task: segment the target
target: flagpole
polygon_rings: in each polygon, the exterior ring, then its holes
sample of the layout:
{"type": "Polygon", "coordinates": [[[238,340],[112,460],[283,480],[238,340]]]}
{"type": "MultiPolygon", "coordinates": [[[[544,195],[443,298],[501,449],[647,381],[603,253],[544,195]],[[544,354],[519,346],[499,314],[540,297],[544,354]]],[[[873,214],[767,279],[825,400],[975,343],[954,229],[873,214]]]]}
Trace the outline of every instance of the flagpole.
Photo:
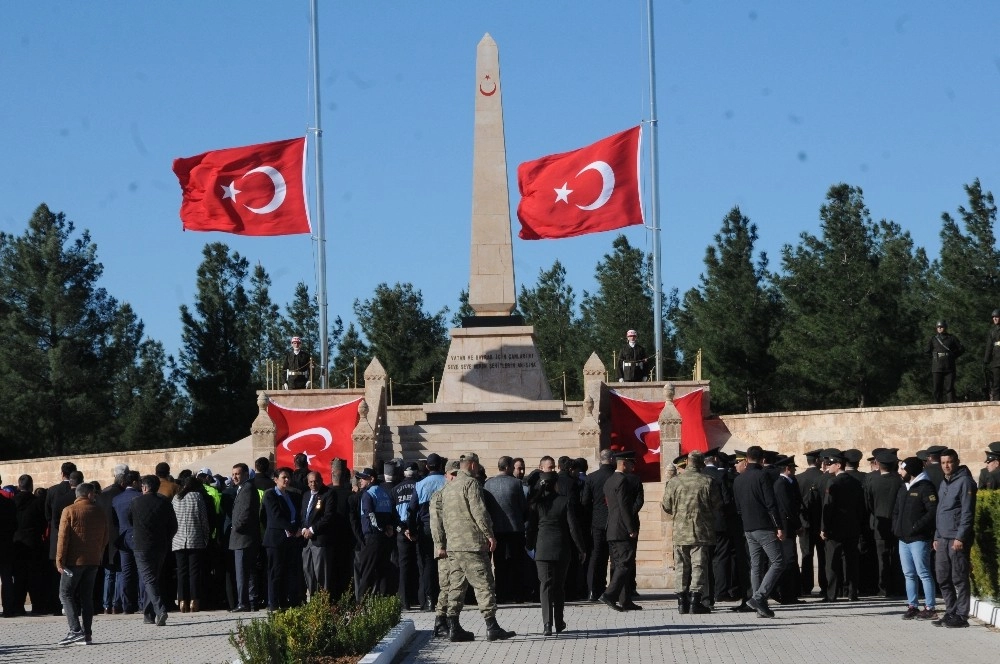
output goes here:
{"type": "Polygon", "coordinates": [[[317,286],[316,291],[319,314],[319,328],[321,365],[320,380],[322,389],[327,388],[328,346],[328,304],[326,284],[327,280],[326,269],[326,248],[324,206],[321,114],[319,61],[318,50],[318,0],[311,0],[310,18],[312,35],[311,46],[311,59],[313,79],[314,105],[314,122],[311,130],[314,136],[314,151],[316,183],[316,207],[317,231],[316,238],[318,246],[317,257],[317,286]]]}
{"type": "Polygon", "coordinates": [[[662,380],[663,348],[662,313],[661,248],[661,241],[658,209],[659,205],[658,188],[658,165],[655,57],[653,9],[653,0],[647,0],[649,93],[650,97],[650,117],[649,121],[650,131],[650,169],[651,187],[650,214],[653,239],[652,253],[653,261],[653,287],[655,358],[655,377],[657,381],[662,380]]]}

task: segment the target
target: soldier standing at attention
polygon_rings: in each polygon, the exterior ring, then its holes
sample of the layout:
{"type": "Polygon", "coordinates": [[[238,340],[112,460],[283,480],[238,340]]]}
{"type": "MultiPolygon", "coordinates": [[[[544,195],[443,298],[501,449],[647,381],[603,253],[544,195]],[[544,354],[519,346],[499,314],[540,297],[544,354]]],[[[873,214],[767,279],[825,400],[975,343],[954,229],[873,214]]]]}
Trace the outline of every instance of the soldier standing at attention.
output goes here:
{"type": "Polygon", "coordinates": [[[472,633],[462,629],[459,623],[462,601],[468,585],[473,585],[478,605],[487,625],[487,640],[492,641],[513,637],[515,633],[501,628],[496,619],[496,595],[490,555],[497,547],[492,522],[486,508],[476,475],[480,468],[478,454],[468,453],[461,458],[460,469],[455,479],[448,483],[442,491],[444,530],[448,533],[447,554],[452,563],[449,577],[448,610],[452,641],[468,641],[474,638],[472,633]]]}
{"type": "Polygon", "coordinates": [[[964,348],[958,338],[947,332],[947,322],[943,319],[936,322],[936,333],[928,342],[926,352],[931,358],[931,368],[933,379],[933,394],[935,403],[952,403],[956,400],[954,390],[956,362],[957,358],[963,354],[964,348]]]}
{"type": "Polygon", "coordinates": [[[301,338],[294,335],[291,339],[292,350],[285,354],[283,370],[285,375],[283,389],[304,389],[310,387],[309,372],[311,361],[309,354],[301,349],[301,338]]]}
{"type": "Polygon", "coordinates": [[[978,482],[978,489],[995,490],[1000,488],[1000,442],[991,442],[986,452],[985,466],[982,470],[978,482]]]}
{"type": "Polygon", "coordinates": [[[661,506],[664,512],[673,516],[673,549],[676,566],[675,579],[680,613],[706,614],[712,612],[705,600],[711,600],[709,579],[712,573],[711,547],[716,543],[715,528],[715,515],[722,512],[722,498],[720,486],[705,471],[705,456],[699,451],[691,451],[688,456],[688,464],[686,470],[665,486],[661,506]]]}
{"type": "Polygon", "coordinates": [[[618,382],[636,382],[645,380],[645,362],[647,358],[645,349],[637,343],[637,333],[633,328],[626,332],[627,343],[621,350],[617,363],[618,382]]]}
{"type": "MultiPolygon", "coordinates": [[[[444,529],[442,492],[444,484],[439,488],[432,493],[428,502],[429,528],[433,543],[434,555],[437,562],[437,571],[439,592],[435,604],[436,615],[433,633],[433,637],[449,637],[454,641],[471,640],[471,633],[464,630],[458,623],[458,617],[464,602],[464,594],[459,597],[458,607],[452,607],[452,614],[448,614],[449,602],[451,562],[448,557],[446,533],[444,529]],[[452,623],[459,628],[453,631],[450,627],[452,623]]],[[[448,461],[445,482],[451,482],[460,470],[460,462],[456,460],[448,461]]],[[[434,464],[440,463],[440,458],[435,453],[427,457],[430,466],[432,457],[436,457],[434,464]]]]}
{"type": "Polygon", "coordinates": [[[1000,309],[994,309],[991,314],[992,324],[987,336],[985,353],[983,362],[988,373],[989,391],[989,399],[993,401],[1000,400],[1000,309]]]}

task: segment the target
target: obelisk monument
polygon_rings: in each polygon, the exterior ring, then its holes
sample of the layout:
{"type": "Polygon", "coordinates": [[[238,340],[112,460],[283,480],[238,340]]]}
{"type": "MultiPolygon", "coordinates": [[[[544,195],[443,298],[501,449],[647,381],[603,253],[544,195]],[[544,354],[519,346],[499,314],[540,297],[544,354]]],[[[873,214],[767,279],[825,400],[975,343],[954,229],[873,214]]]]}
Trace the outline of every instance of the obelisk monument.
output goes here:
{"type": "Polygon", "coordinates": [[[428,413],[510,410],[560,410],[563,403],[551,401],[551,393],[533,337],[533,327],[524,325],[522,316],[513,314],[516,302],[509,200],[498,48],[491,36],[487,33],[478,44],[474,93],[475,107],[469,302],[476,315],[463,321],[462,327],[451,330],[451,345],[435,404],[424,404],[428,413]]]}

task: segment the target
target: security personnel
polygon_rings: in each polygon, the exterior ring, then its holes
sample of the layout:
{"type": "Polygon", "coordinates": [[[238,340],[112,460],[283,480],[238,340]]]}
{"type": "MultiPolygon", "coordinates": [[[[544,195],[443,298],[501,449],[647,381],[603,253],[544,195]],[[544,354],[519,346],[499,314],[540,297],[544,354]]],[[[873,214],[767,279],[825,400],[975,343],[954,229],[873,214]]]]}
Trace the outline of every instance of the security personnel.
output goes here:
{"type": "MultiPolygon", "coordinates": [[[[464,594],[459,597],[459,605],[451,607],[451,614],[449,614],[449,601],[451,564],[447,549],[447,538],[444,528],[442,483],[429,497],[427,504],[429,534],[432,539],[435,558],[437,562],[437,574],[440,581],[436,586],[440,589],[434,605],[436,614],[433,632],[434,637],[449,637],[454,641],[472,640],[471,633],[462,629],[458,622],[458,617],[464,604],[464,594]],[[450,631],[451,623],[458,627],[458,631],[450,631]]],[[[456,460],[448,461],[445,477],[445,482],[453,480],[460,470],[460,462],[456,460]]],[[[428,466],[437,466],[442,460],[436,454],[428,455],[428,466]]]]}
{"type": "Polygon", "coordinates": [[[986,452],[986,467],[982,469],[978,482],[978,489],[984,489],[993,490],[1000,489],[1000,441],[991,443],[986,452]]]}
{"type": "Polygon", "coordinates": [[[898,539],[892,532],[892,515],[898,493],[903,481],[898,472],[898,460],[895,449],[878,449],[872,452],[878,465],[878,473],[870,473],[865,489],[866,505],[871,515],[870,522],[873,528],[878,568],[879,597],[901,595],[903,578],[899,555],[898,539]]]}
{"type": "MultiPolygon", "coordinates": [[[[859,551],[859,573],[858,592],[863,595],[876,595],[878,591],[878,565],[877,561],[875,540],[869,507],[864,502],[864,519],[861,524],[861,536],[858,543],[859,551]]],[[[859,467],[865,455],[859,450],[853,448],[843,451],[843,456],[846,461],[844,472],[858,480],[863,490],[868,483],[871,473],[861,471],[859,467]]]]}
{"type": "Polygon", "coordinates": [[[931,370],[933,378],[933,395],[935,403],[953,403],[955,399],[954,387],[955,379],[956,360],[964,353],[964,348],[958,338],[947,332],[947,322],[943,319],[936,322],[936,334],[929,339],[925,352],[931,357],[931,370]]]}
{"type": "Polygon", "coordinates": [[[715,512],[713,527],[716,541],[712,549],[712,557],[709,595],[708,599],[713,607],[715,602],[724,599],[731,599],[735,596],[734,591],[736,587],[734,566],[735,546],[728,533],[728,522],[737,514],[732,489],[732,478],[724,466],[723,459],[727,457],[717,447],[705,453],[705,467],[703,471],[717,486],[722,502],[722,507],[715,512]]]}
{"type": "Polygon", "coordinates": [[[645,363],[648,358],[645,349],[637,343],[637,333],[633,328],[626,332],[627,343],[621,350],[617,362],[618,382],[631,382],[644,381],[646,377],[646,367],[645,363]]]}
{"type": "Polygon", "coordinates": [[[397,516],[390,496],[380,485],[375,483],[377,479],[374,469],[367,468],[355,473],[360,493],[360,524],[363,542],[357,556],[358,577],[358,597],[363,597],[367,592],[372,591],[384,594],[391,583],[389,577],[391,548],[395,540],[397,516]]]}
{"type": "Polygon", "coordinates": [[[802,533],[801,508],[802,501],[799,486],[795,478],[796,465],[793,456],[781,456],[772,464],[781,471],[773,486],[781,527],[784,537],[781,544],[784,567],[776,589],[779,603],[786,605],[800,603],[798,598],[800,581],[797,560],[796,537],[802,533]]]}
{"type": "Polygon", "coordinates": [[[615,611],[636,610],[640,608],[631,599],[631,585],[635,580],[637,545],[640,523],[636,505],[641,503],[642,484],[629,479],[635,465],[635,453],[630,451],[616,453],[616,472],[606,481],[604,488],[608,511],[607,537],[612,561],[612,575],[608,586],[599,599],[615,611]]]}
{"type": "Polygon", "coordinates": [[[799,539],[799,548],[801,553],[800,594],[807,596],[812,592],[814,580],[814,559],[820,594],[825,597],[827,586],[824,543],[820,539],[822,503],[825,492],[825,484],[829,476],[822,471],[821,448],[804,453],[808,467],[795,475],[802,499],[801,519],[803,531],[799,539]]]}
{"type": "Polygon", "coordinates": [[[497,548],[491,519],[485,506],[480,485],[476,478],[480,468],[478,454],[468,453],[461,458],[459,471],[455,479],[449,482],[442,491],[444,529],[448,533],[447,554],[451,561],[448,598],[448,618],[452,641],[472,641],[473,634],[462,629],[459,620],[463,597],[470,584],[474,589],[478,605],[487,625],[487,640],[492,641],[511,638],[515,633],[501,628],[496,619],[495,581],[492,570],[490,554],[497,548]]]}
{"type": "Polygon", "coordinates": [[[834,602],[841,591],[846,591],[849,600],[854,601],[858,600],[859,568],[859,557],[858,544],[865,521],[864,493],[860,482],[844,471],[846,461],[840,451],[831,447],[822,453],[828,465],[828,473],[832,476],[827,484],[823,504],[820,536],[826,547],[826,568],[828,587],[824,602],[834,602]]]}
{"type": "Polygon", "coordinates": [[[985,352],[983,362],[988,372],[989,392],[989,399],[994,401],[1000,399],[1000,309],[994,309],[991,314],[992,324],[987,336],[985,352]]]}
{"type": "Polygon", "coordinates": [[[284,375],[283,389],[304,389],[312,386],[309,377],[311,362],[310,354],[301,349],[301,338],[294,335],[291,339],[292,350],[285,354],[283,369],[284,375]]]}

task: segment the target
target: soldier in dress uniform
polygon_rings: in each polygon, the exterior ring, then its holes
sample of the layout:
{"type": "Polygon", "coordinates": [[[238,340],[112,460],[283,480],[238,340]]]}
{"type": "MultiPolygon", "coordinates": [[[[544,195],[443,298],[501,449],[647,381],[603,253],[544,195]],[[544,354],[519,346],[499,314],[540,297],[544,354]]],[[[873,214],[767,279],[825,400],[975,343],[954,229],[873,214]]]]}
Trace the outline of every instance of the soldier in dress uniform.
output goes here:
{"type": "MultiPolygon", "coordinates": [[[[866,503],[864,505],[865,517],[861,525],[861,536],[858,542],[859,552],[859,569],[858,592],[862,595],[876,595],[878,591],[878,567],[875,540],[870,511],[866,503]]],[[[870,474],[860,470],[859,466],[864,458],[864,454],[860,450],[852,448],[842,452],[846,461],[845,472],[859,481],[863,491],[870,478],[870,474]]]]}
{"type": "Polygon", "coordinates": [[[451,563],[448,598],[448,619],[452,641],[471,641],[475,636],[461,627],[459,620],[463,597],[469,584],[474,589],[478,606],[487,626],[487,640],[492,641],[511,638],[515,633],[501,628],[496,619],[496,595],[490,555],[497,548],[492,521],[485,506],[480,485],[476,479],[480,466],[478,454],[469,452],[461,457],[459,473],[442,490],[444,530],[448,533],[447,550],[451,563]]]}
{"type": "Polygon", "coordinates": [[[1000,399],[1000,309],[994,309],[991,314],[992,324],[987,336],[985,352],[983,361],[988,375],[989,391],[989,399],[995,401],[1000,399]]]}
{"type": "Polygon", "coordinates": [[[646,377],[646,364],[647,356],[644,347],[637,343],[637,332],[631,328],[626,334],[627,341],[621,350],[617,362],[618,382],[633,382],[644,381],[646,377]]]}
{"type": "Polygon", "coordinates": [[[634,610],[639,608],[631,599],[631,586],[635,581],[637,543],[640,525],[638,514],[635,506],[640,499],[641,482],[637,483],[630,479],[635,463],[635,453],[628,451],[616,453],[616,471],[605,483],[604,488],[608,511],[607,537],[612,561],[612,573],[610,582],[604,593],[599,597],[600,601],[616,611],[634,610]]]}
{"type": "Polygon", "coordinates": [[[797,560],[796,537],[802,534],[801,508],[802,500],[799,486],[795,478],[796,465],[793,456],[781,456],[772,464],[781,471],[773,486],[781,527],[784,537],[781,543],[782,553],[785,565],[776,588],[779,603],[784,605],[801,603],[798,598],[800,581],[797,560]]]}
{"type": "Polygon", "coordinates": [[[283,369],[284,375],[283,389],[304,389],[312,386],[309,377],[311,359],[308,353],[301,349],[301,338],[295,335],[291,339],[292,350],[285,354],[283,369]]]}
{"type": "Polygon", "coordinates": [[[734,567],[735,545],[729,536],[728,523],[737,513],[732,490],[732,478],[725,467],[723,461],[724,454],[717,447],[705,453],[705,467],[703,471],[717,486],[722,502],[722,508],[715,511],[713,526],[715,534],[715,545],[711,547],[711,567],[709,597],[707,598],[713,608],[716,601],[734,599],[737,586],[734,567]]]}
{"type": "MultiPolygon", "coordinates": [[[[941,483],[944,479],[944,474],[940,464],[940,455],[948,448],[943,445],[934,445],[925,450],[924,468],[924,472],[928,477],[934,486],[936,492],[938,491],[941,483]]],[[[918,459],[921,454],[917,453],[918,459]]]]}
{"type": "Polygon", "coordinates": [[[820,536],[826,547],[827,594],[822,601],[835,602],[839,593],[846,591],[849,600],[854,601],[858,599],[859,566],[859,554],[858,545],[866,519],[863,489],[859,481],[844,470],[846,463],[842,453],[834,448],[824,449],[823,456],[828,464],[828,473],[833,477],[827,482],[823,505],[820,536]]]}
{"type": "Polygon", "coordinates": [[[953,403],[955,399],[954,387],[955,381],[956,361],[964,352],[964,348],[958,338],[947,332],[947,322],[942,319],[936,322],[936,334],[929,339],[925,352],[931,357],[931,370],[933,378],[933,397],[935,403],[953,403]]]}
{"type": "Polygon", "coordinates": [[[898,459],[895,448],[887,449],[882,448],[872,451],[878,465],[878,473],[870,473],[865,488],[866,503],[875,539],[875,547],[878,565],[879,596],[896,596],[901,594],[903,578],[899,554],[898,538],[892,533],[892,517],[896,499],[903,481],[898,472],[898,459]]]}
{"type": "Polygon", "coordinates": [[[982,469],[978,482],[978,489],[982,489],[993,490],[1000,489],[1000,441],[990,443],[986,451],[985,468],[982,469]]]}
{"type": "Polygon", "coordinates": [[[795,475],[802,499],[801,517],[803,530],[799,540],[799,548],[801,553],[800,594],[807,596],[812,592],[814,580],[814,559],[820,594],[826,596],[827,582],[825,568],[825,547],[820,538],[822,507],[822,501],[825,494],[825,483],[829,476],[822,471],[822,449],[805,452],[808,468],[795,475]]]}

